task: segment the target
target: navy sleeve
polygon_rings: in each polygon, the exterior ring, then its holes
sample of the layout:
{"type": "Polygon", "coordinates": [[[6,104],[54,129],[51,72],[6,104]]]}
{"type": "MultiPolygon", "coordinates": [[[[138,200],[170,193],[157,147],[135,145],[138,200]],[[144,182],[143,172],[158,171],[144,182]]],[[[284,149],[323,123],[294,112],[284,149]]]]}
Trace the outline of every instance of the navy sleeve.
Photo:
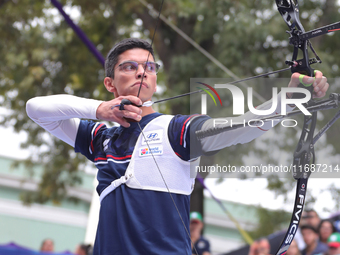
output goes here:
{"type": "Polygon", "coordinates": [[[102,132],[107,129],[106,125],[102,123],[90,121],[82,120],[81,119],[78,130],[74,149],[77,153],[79,152],[93,162],[95,157],[95,155],[99,148],[98,147],[98,142],[97,142],[101,136],[102,132]]]}
{"type": "Polygon", "coordinates": [[[168,135],[170,143],[173,149],[177,156],[186,161],[197,158],[203,154],[201,146],[199,142],[196,138],[195,131],[200,130],[204,122],[211,117],[204,115],[176,115],[171,121],[169,125],[168,135]]]}

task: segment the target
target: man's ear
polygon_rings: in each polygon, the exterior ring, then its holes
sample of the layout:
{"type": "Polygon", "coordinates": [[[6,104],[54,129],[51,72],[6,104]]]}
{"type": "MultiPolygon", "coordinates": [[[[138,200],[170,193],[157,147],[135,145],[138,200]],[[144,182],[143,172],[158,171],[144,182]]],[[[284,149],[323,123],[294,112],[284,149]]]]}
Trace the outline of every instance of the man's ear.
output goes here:
{"type": "Polygon", "coordinates": [[[109,92],[114,93],[116,97],[117,90],[114,84],[114,79],[110,78],[111,77],[106,77],[104,80],[104,84],[106,88],[109,92]]]}

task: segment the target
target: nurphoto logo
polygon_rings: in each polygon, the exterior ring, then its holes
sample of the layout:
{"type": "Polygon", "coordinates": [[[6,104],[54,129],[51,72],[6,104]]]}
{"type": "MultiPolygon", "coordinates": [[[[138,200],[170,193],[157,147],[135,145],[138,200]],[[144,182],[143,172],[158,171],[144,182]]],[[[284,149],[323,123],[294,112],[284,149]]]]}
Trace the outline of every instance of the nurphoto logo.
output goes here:
{"type": "MultiPolygon", "coordinates": [[[[287,105],[294,105],[305,115],[311,115],[311,113],[307,110],[303,104],[308,102],[311,98],[311,92],[304,88],[293,88],[287,87],[281,89],[281,111],[280,115],[287,115],[286,108],[287,105]],[[305,97],[296,99],[286,97],[286,93],[301,93],[305,95],[305,97]]],[[[214,84],[215,89],[211,86],[204,83],[201,83],[213,91],[217,96],[220,101],[222,107],[222,102],[218,93],[216,92],[215,88],[226,89],[230,91],[232,95],[233,109],[233,115],[241,115],[245,113],[244,107],[245,101],[245,97],[242,90],[235,85],[227,84],[214,84]]],[[[265,115],[275,114],[278,104],[278,88],[274,87],[272,89],[272,104],[270,109],[263,110],[259,110],[254,107],[253,100],[253,88],[249,87],[247,89],[247,104],[250,112],[256,115],[264,116],[265,115]]],[[[207,99],[206,94],[201,94],[201,114],[207,114],[207,99]]],[[[216,105],[217,105],[215,100],[211,93],[205,89],[200,88],[209,94],[213,99],[216,105]]]]}

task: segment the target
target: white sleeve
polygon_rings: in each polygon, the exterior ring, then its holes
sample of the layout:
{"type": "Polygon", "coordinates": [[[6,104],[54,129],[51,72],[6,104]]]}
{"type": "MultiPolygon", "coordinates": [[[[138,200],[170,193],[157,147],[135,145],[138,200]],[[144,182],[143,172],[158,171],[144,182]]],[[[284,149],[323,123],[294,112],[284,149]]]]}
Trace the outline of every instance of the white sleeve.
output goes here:
{"type": "MultiPolygon", "coordinates": [[[[201,139],[202,150],[206,152],[219,150],[223,148],[238,144],[242,144],[247,143],[260,136],[280,122],[276,120],[277,121],[272,121],[266,122],[260,127],[251,127],[247,126],[240,128],[224,132],[211,136],[201,139]]],[[[231,118],[226,118],[229,124],[234,122],[234,124],[247,122],[250,120],[254,120],[259,119],[267,117],[263,115],[260,116],[252,113],[249,111],[243,115],[237,117],[231,118]]],[[[215,124],[219,122],[219,119],[213,119],[206,120],[201,129],[203,131],[208,131],[214,128],[215,124]]],[[[258,110],[266,110],[271,108],[272,104],[272,99],[255,108],[258,110]]],[[[277,96],[277,107],[273,114],[281,114],[281,92],[277,96]]],[[[294,107],[287,106],[286,112],[293,111],[294,107]]]]}
{"type": "Polygon", "coordinates": [[[81,98],[69,95],[51,95],[53,96],[38,97],[30,99],[26,104],[26,111],[29,117],[35,122],[49,132],[70,145],[74,147],[80,120],[80,118],[92,119],[96,119],[96,111],[98,107],[103,101],[81,98]]]}

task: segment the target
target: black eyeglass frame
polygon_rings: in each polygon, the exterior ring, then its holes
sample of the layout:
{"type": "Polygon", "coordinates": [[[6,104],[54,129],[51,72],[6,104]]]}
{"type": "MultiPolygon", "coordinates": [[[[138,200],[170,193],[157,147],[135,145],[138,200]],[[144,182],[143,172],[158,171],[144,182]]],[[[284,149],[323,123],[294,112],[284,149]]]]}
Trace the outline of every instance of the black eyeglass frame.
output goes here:
{"type": "MultiPolygon", "coordinates": [[[[158,62],[149,61],[141,62],[134,61],[130,60],[132,61],[125,61],[119,64],[114,70],[118,68],[127,63],[133,63],[137,64],[137,68],[136,68],[135,72],[127,72],[122,69],[123,72],[127,74],[136,74],[139,65],[142,64],[145,71],[146,72],[149,74],[153,75],[157,75],[158,71],[159,73],[160,64],[156,63],[158,62]],[[155,64],[156,70],[155,72],[151,72],[146,69],[147,63],[155,64]]],[[[134,66],[136,66],[135,64],[134,66]]]]}

